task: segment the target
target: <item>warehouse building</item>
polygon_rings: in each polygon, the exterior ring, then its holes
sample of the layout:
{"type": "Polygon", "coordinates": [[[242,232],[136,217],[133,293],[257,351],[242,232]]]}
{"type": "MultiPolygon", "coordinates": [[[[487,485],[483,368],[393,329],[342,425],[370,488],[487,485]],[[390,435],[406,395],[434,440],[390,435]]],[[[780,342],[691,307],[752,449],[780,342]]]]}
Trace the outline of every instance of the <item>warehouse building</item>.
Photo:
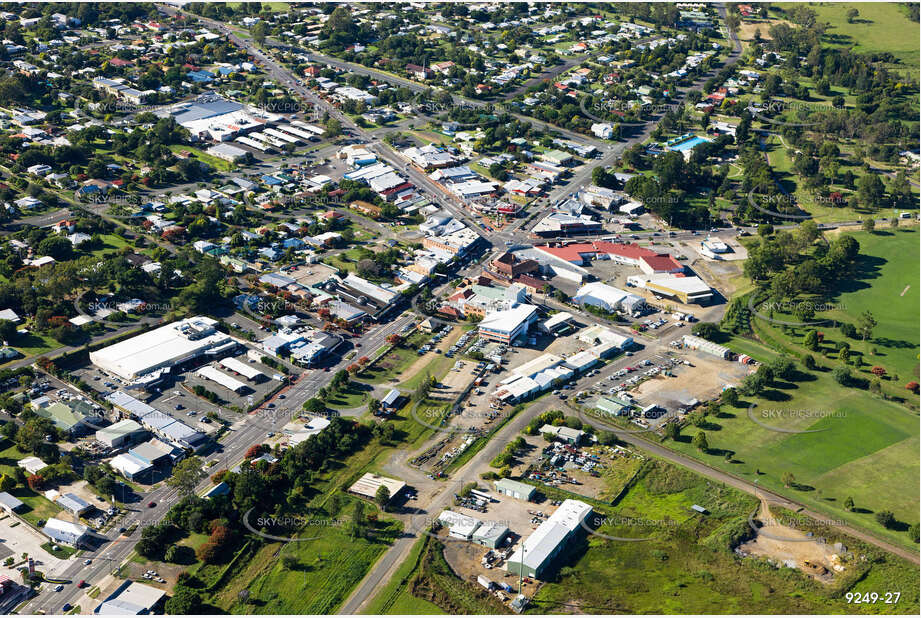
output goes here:
{"type": "Polygon", "coordinates": [[[566,499],[549,518],[539,525],[537,529],[519,546],[506,562],[506,568],[509,573],[541,579],[548,571],[553,561],[579,532],[592,510],[590,505],[578,500],[566,499]]]}
{"type": "Polygon", "coordinates": [[[685,348],[702,351],[725,360],[731,356],[731,352],[728,348],[694,335],[684,335],[682,341],[685,348]]]}
{"type": "Polygon", "coordinates": [[[602,325],[594,325],[582,331],[577,335],[577,339],[582,342],[593,346],[592,351],[597,353],[600,358],[606,358],[618,350],[625,350],[633,346],[634,341],[632,337],[622,335],[602,325]]]}
{"type": "Polygon", "coordinates": [[[576,445],[580,443],[586,434],[584,431],[574,429],[564,426],[557,426],[546,424],[540,428],[539,433],[542,435],[548,434],[566,443],[576,445]]]}
{"type": "Polygon", "coordinates": [[[111,460],[110,463],[111,467],[129,481],[140,480],[149,480],[153,470],[153,466],[133,455],[130,452],[121,454],[111,460]]]}
{"type": "Polygon", "coordinates": [[[540,330],[549,334],[555,334],[566,331],[569,329],[574,317],[571,313],[563,311],[555,314],[540,324],[540,330]]]}
{"type": "Polygon", "coordinates": [[[532,501],[536,493],[536,487],[525,483],[506,478],[502,478],[494,482],[495,490],[503,495],[526,501],[532,501]]]}
{"type": "Polygon", "coordinates": [[[630,403],[613,396],[606,396],[604,397],[599,397],[596,401],[594,408],[611,415],[618,416],[626,415],[632,408],[630,403]]]}
{"type": "Polygon", "coordinates": [[[636,295],[600,282],[592,282],[581,287],[573,298],[573,302],[577,304],[594,306],[609,312],[621,311],[632,314],[646,308],[644,299],[636,295]]]}
{"type": "Polygon", "coordinates": [[[166,443],[159,439],[154,438],[129,450],[129,454],[141,462],[155,467],[170,464],[183,458],[184,452],[176,447],[166,443]]]}
{"type": "Polygon", "coordinates": [[[355,483],[349,488],[349,492],[359,496],[373,500],[379,487],[384,486],[389,490],[391,500],[397,497],[403,490],[406,486],[406,483],[397,479],[380,476],[369,472],[365,474],[355,483]]]}
{"type": "Polygon", "coordinates": [[[190,449],[198,451],[208,443],[207,437],[204,433],[197,431],[180,421],[122,391],[116,391],[105,397],[111,404],[131,416],[138,419],[145,428],[165,441],[181,449],[190,449]]]}
{"type": "Polygon", "coordinates": [[[227,357],[220,361],[221,366],[222,366],[228,370],[243,376],[248,380],[253,381],[260,381],[266,377],[262,372],[234,357],[227,357]]]}
{"type": "Polygon", "coordinates": [[[449,529],[449,537],[467,541],[472,540],[474,534],[481,525],[480,521],[470,516],[448,510],[444,510],[438,517],[438,522],[449,529]]]}
{"type": "Polygon", "coordinates": [[[116,449],[136,442],[145,432],[140,424],[130,419],[126,419],[115,423],[105,428],[96,431],[95,436],[95,440],[110,448],[116,449]]]}
{"type": "Polygon", "coordinates": [[[0,508],[2,508],[4,512],[11,515],[21,509],[25,504],[7,492],[0,492],[0,508]]]}
{"type": "Polygon", "coordinates": [[[162,589],[132,581],[126,580],[93,611],[97,615],[150,615],[162,613],[163,600],[166,596],[166,592],[162,589]]]}
{"type": "Polygon", "coordinates": [[[55,501],[59,506],[78,517],[82,516],[93,508],[92,505],[78,496],[72,493],[67,493],[59,496],[55,501]]]}
{"type": "Polygon", "coordinates": [[[471,538],[472,542],[492,549],[496,549],[500,547],[508,536],[510,531],[507,525],[496,521],[488,521],[482,523],[473,534],[471,538]]]}
{"type": "Polygon", "coordinates": [[[646,289],[654,294],[677,300],[685,304],[703,304],[713,299],[713,293],[709,285],[697,276],[677,276],[669,275],[651,276],[635,275],[628,278],[628,283],[642,289],[646,289]]]}
{"type": "Polygon", "coordinates": [[[227,335],[216,330],[216,320],[202,316],[197,316],[166,325],[90,353],[90,361],[100,369],[125,380],[131,381],[158,370],[168,370],[190,360],[203,356],[214,356],[227,353],[238,344],[227,335]]]}

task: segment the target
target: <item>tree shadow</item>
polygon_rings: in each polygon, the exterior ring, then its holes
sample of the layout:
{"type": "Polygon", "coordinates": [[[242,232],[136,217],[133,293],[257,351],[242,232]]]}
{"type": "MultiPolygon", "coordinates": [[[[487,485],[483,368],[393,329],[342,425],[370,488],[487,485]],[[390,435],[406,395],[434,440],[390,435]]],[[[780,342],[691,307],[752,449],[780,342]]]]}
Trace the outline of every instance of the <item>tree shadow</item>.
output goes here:
{"type": "Polygon", "coordinates": [[[788,401],[793,398],[791,395],[778,390],[772,389],[765,389],[761,394],[762,397],[770,401],[780,402],[781,401],[788,401]]]}

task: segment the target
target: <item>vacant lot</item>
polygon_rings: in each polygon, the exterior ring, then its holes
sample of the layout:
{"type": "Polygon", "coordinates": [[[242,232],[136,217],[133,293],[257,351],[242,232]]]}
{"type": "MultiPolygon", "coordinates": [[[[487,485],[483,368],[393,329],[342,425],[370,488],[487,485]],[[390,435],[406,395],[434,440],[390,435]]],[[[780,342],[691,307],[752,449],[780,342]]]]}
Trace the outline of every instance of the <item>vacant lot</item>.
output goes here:
{"type": "MultiPolygon", "coordinates": [[[[705,613],[718,606],[720,613],[842,613],[840,594],[854,586],[855,578],[842,578],[840,583],[829,587],[799,572],[773,567],[758,559],[741,560],[730,548],[752,533],[746,518],[759,505],[757,500],[662,462],[649,463],[645,475],[612,510],[614,525],[601,527],[599,531],[611,536],[648,539],[643,541],[618,541],[591,534],[581,547],[575,547],[563,560],[559,579],[545,584],[536,596],[528,613],[641,613],[682,614],[705,613]],[[693,504],[704,505],[710,513],[698,516],[688,509],[693,504]]],[[[858,563],[849,566],[854,577],[875,577],[874,572],[911,591],[908,599],[903,595],[904,607],[876,608],[872,611],[912,612],[917,606],[917,569],[906,562],[883,554],[877,564],[858,563]]],[[[865,549],[841,538],[858,553],[865,549]]]]}

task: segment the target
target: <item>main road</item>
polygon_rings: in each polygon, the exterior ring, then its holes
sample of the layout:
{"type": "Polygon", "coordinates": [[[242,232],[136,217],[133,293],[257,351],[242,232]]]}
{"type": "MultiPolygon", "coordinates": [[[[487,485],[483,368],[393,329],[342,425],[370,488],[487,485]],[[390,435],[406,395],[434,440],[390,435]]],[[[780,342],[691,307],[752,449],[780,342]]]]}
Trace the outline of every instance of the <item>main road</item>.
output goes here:
{"type": "MultiPolygon", "coordinates": [[[[106,534],[96,550],[83,552],[62,572],[52,574],[56,578],[71,580],[61,592],[54,592],[51,585],[45,584],[40,592],[21,609],[19,613],[62,613],[63,604],[77,605],[87,591],[129,558],[140,538],[142,527],[163,522],[171,506],[180,498],[177,490],[164,483],[157,488],[142,496],[121,520],[106,534]],[[133,522],[138,522],[136,529],[129,534],[119,534],[118,527],[129,528],[133,522]],[[75,584],[84,579],[89,586],[81,591],[75,584]],[[88,566],[82,563],[87,559],[92,560],[88,566]],[[154,507],[145,507],[150,503],[154,503],[154,507]]],[[[280,393],[286,395],[283,400],[276,397],[271,401],[279,406],[270,409],[265,404],[242,421],[234,424],[207,459],[216,463],[208,468],[212,472],[229,468],[240,462],[251,445],[265,442],[267,433],[280,433],[285,424],[301,411],[303,403],[329,382],[336,372],[348,366],[353,361],[341,358],[329,370],[315,369],[305,371],[291,386],[280,393]]],[[[392,321],[372,327],[360,340],[363,351],[369,355],[385,343],[387,337],[413,321],[413,314],[404,313],[392,321]]],[[[197,487],[197,493],[204,491],[212,484],[206,477],[197,487]]]]}

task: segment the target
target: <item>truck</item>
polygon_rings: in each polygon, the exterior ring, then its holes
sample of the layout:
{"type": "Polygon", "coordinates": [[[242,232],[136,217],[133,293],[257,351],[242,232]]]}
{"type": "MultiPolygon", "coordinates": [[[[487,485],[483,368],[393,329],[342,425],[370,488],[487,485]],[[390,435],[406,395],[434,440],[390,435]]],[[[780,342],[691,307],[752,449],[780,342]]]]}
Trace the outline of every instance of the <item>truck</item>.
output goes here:
{"type": "Polygon", "coordinates": [[[492,581],[481,575],[477,575],[477,582],[488,591],[492,591],[495,585],[492,581]]]}

